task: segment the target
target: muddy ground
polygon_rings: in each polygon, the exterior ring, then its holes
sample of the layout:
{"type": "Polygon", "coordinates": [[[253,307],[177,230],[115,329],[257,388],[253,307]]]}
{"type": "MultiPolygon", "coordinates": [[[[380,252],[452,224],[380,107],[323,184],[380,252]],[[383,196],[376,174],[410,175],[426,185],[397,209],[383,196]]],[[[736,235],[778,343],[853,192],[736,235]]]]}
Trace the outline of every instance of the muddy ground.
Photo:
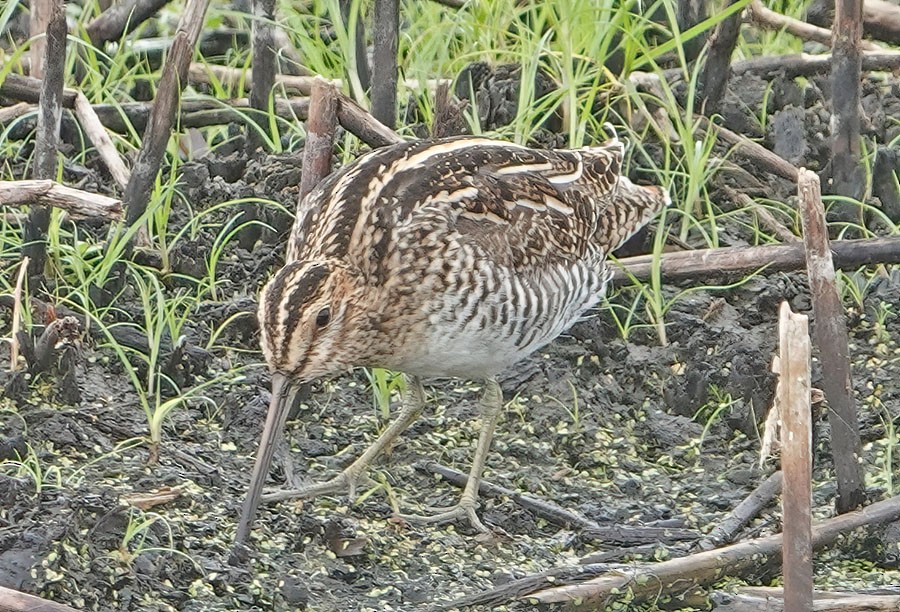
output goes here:
{"type": "MultiPolygon", "coordinates": [[[[373,472],[374,485],[355,506],[337,496],[262,507],[248,557],[233,553],[232,541],[268,400],[268,375],[261,363],[251,314],[236,319],[208,352],[209,331],[238,311],[252,313],[252,298],[280,260],[268,247],[244,248],[235,240],[220,267],[223,299],[203,306],[188,323],[187,348],[176,355],[176,368],[190,385],[242,366],[243,381],[213,385],[205,394],[210,400],[174,410],[166,423],[158,462],[150,463],[146,420],[124,369],[95,336],[85,331],[65,377],[55,368],[36,377],[8,374],[8,344],[2,344],[0,423],[0,583],[90,610],[419,610],[619,546],[586,540],[577,530],[557,527],[506,498],[483,498],[481,516],[499,535],[481,538],[466,525],[415,527],[392,519],[392,503],[404,510],[454,503],[459,490],[412,466],[426,459],[467,471],[478,431],[477,384],[465,381],[431,381],[428,410],[373,472]],[[133,496],[175,489],[175,498],[137,512],[133,496]],[[14,462],[31,447],[43,474],[34,478],[14,462]]],[[[485,479],[550,501],[602,524],[671,526],[706,532],[776,468],[774,460],[759,466],[759,426],[774,394],[774,377],[768,372],[776,343],[777,308],[783,299],[803,313],[811,307],[803,274],[756,276],[739,288],[724,291],[700,290],[679,298],[666,317],[669,344],[662,347],[652,327],[639,328],[623,341],[605,307],[502,377],[508,412],[496,433],[485,479]]],[[[896,468],[893,426],[900,414],[900,319],[891,314],[881,324],[877,313],[900,303],[900,272],[888,268],[864,288],[864,308],[850,307],[854,389],[860,407],[869,498],[889,496],[896,468]]],[[[385,427],[363,371],[316,383],[287,427],[295,478],[315,480],[335,474],[385,427]]],[[[221,154],[182,166],[181,189],[195,212],[229,199],[255,195],[293,204],[300,170],[298,153],[256,161],[221,154]]],[[[764,143],[800,164],[824,169],[827,114],[811,89],[825,86],[811,78],[804,87],[785,81],[767,101],[776,120],[764,143]]],[[[897,525],[871,539],[863,552],[837,549],[816,556],[817,586],[853,588],[900,583],[897,525]]],[[[868,83],[870,137],[889,144],[899,129],[886,110],[899,103],[896,84],[868,83]]],[[[828,453],[828,427],[820,411],[816,424],[815,515],[831,516],[835,491],[828,453]]],[[[178,247],[174,265],[185,271],[208,255],[215,232],[210,229],[178,247]]],[[[662,558],[687,553],[690,541],[615,554],[615,560],[662,558]]],[[[773,505],[741,534],[746,537],[779,531],[780,512],[773,505]]],[[[787,200],[793,187],[755,172],[758,185],[745,188],[787,200]]],[[[94,159],[77,179],[83,188],[108,184],[94,159]]],[[[745,244],[747,231],[737,224],[722,231],[723,244],[745,244]]],[[[762,86],[737,84],[751,116],[762,86]]],[[[127,316],[140,314],[136,298],[126,293],[117,303],[127,316]]],[[[777,567],[748,579],[755,584],[777,584],[777,567]]],[[[10,335],[10,310],[0,307],[0,333],[10,335]]],[[[49,302],[53,287],[43,287],[36,295],[49,302]]],[[[666,288],[669,298],[692,284],[666,288]]],[[[628,293],[613,297],[613,303],[628,304],[628,293]]],[[[731,206],[721,195],[713,196],[722,209],[731,206]]],[[[725,117],[737,129],[741,117],[725,117]]]]}

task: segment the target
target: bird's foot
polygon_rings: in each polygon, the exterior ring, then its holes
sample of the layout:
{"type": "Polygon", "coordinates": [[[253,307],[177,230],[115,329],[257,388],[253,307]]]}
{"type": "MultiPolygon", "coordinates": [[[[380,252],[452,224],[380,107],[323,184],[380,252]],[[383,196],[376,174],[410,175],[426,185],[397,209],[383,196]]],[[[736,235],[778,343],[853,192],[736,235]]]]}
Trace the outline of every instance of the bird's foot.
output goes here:
{"type": "Polygon", "coordinates": [[[368,480],[361,471],[352,470],[348,468],[335,477],[327,481],[302,487],[283,489],[264,494],[261,498],[263,502],[272,502],[290,499],[310,499],[324,495],[332,495],[345,493],[350,501],[355,500],[357,487],[361,482],[368,480]]]}
{"type": "Polygon", "coordinates": [[[397,517],[409,523],[426,524],[443,524],[467,518],[474,529],[485,534],[491,534],[492,530],[483,523],[478,516],[476,511],[479,505],[476,499],[464,495],[456,505],[449,507],[428,507],[427,511],[431,513],[427,515],[407,514],[398,514],[397,517]]]}

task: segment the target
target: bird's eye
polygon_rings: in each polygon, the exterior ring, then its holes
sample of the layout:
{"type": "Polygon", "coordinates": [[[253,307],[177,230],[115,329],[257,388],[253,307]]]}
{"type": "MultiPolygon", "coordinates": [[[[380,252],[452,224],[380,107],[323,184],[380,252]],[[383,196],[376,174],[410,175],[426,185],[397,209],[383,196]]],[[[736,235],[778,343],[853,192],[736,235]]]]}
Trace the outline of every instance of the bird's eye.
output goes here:
{"type": "Polygon", "coordinates": [[[321,328],[325,326],[329,323],[330,319],[330,309],[326,307],[320,310],[316,318],[316,323],[317,327],[321,328]]]}

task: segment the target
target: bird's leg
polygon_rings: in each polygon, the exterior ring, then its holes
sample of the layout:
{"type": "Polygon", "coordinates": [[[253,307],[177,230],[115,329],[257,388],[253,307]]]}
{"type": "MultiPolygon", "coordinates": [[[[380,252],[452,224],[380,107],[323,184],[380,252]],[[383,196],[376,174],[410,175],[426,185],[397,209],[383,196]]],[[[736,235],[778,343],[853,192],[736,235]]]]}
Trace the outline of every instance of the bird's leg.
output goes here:
{"type": "Polygon", "coordinates": [[[262,500],[268,502],[294,498],[305,499],[347,491],[350,500],[355,499],[356,486],[371,463],[405,430],[421,415],[425,401],[424,391],[419,377],[410,377],[399,415],[367,450],[357,459],[337,476],[328,481],[296,489],[286,489],[262,496],[262,500]]]}
{"type": "Polygon", "coordinates": [[[454,506],[447,508],[430,508],[435,514],[426,516],[418,515],[398,515],[405,521],[422,523],[444,523],[467,517],[474,528],[485,533],[490,533],[490,529],[483,524],[476,513],[478,506],[478,495],[483,469],[489,450],[495,428],[502,415],[503,407],[502,391],[496,380],[492,378],[486,380],[484,392],[480,402],[482,417],[482,423],[473,462],[466,485],[458,503],[454,506]]]}

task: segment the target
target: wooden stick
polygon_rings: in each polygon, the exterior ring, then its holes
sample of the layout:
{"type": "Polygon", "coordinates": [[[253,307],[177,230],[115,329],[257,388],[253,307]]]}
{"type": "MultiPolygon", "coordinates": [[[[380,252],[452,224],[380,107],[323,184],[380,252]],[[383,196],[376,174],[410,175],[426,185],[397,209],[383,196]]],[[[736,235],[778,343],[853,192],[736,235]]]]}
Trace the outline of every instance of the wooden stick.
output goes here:
{"type": "MultiPolygon", "coordinates": [[[[55,179],[57,173],[60,129],[62,113],[62,94],[64,86],[67,26],[62,0],[56,0],[50,13],[46,34],[46,43],[44,59],[44,77],[42,83],[35,141],[33,177],[37,179],[55,179]]],[[[24,231],[22,254],[30,259],[29,274],[34,275],[42,274],[46,260],[46,235],[50,220],[50,209],[43,206],[34,206],[30,208],[24,231]]]]}
{"type": "Polygon", "coordinates": [[[822,366],[823,388],[829,407],[828,416],[832,432],[831,440],[838,492],[836,508],[840,514],[861,506],[865,498],[862,471],[859,461],[861,446],[857,413],[852,390],[847,329],[839,293],[836,287],[832,250],[839,242],[829,243],[818,177],[812,171],[802,170],[798,186],[801,205],[800,209],[806,250],[806,261],[815,319],[814,336],[822,366]]]}
{"type": "Polygon", "coordinates": [[[181,90],[187,83],[188,68],[204,21],[204,17],[210,0],[190,0],[181,17],[172,46],[164,64],[155,102],[151,111],[148,126],[144,134],[142,145],[135,161],[132,173],[123,197],[126,213],[126,222],[129,227],[135,224],[144,214],[170,137],[181,90]]]}
{"type": "Polygon", "coordinates": [[[763,226],[770,231],[780,240],[785,243],[798,243],[803,241],[797,236],[792,232],[781,222],[764,206],[759,204],[755,200],[744,193],[735,190],[725,185],[724,190],[728,197],[741,206],[751,209],[763,226]]]}
{"type": "MultiPolygon", "coordinates": [[[[831,70],[833,59],[831,54],[812,55],[801,53],[786,55],[764,56],[738,61],[732,64],[732,74],[737,75],[752,73],[765,78],[774,78],[780,75],[790,78],[801,76],[812,76],[818,74],[825,74],[831,70]]],[[[866,71],[893,71],[900,67],[900,52],[892,51],[864,52],[861,57],[861,68],[866,71]]]]}
{"type": "Polygon", "coordinates": [[[125,34],[132,31],[144,22],[155,15],[167,4],[169,0],[123,0],[112,5],[91,21],[85,28],[91,43],[98,48],[105,42],[118,40],[125,34]]]}
{"type": "MultiPolygon", "coordinates": [[[[689,279],[725,278],[763,269],[768,273],[802,269],[806,263],[806,254],[802,243],[783,245],[770,245],[751,247],[734,247],[663,253],[661,268],[663,279],[668,282],[689,279]]],[[[835,264],[839,269],[854,269],[864,266],[882,263],[900,263],[900,236],[882,238],[857,240],[843,240],[830,242],[835,264]]],[[[614,261],[613,282],[620,285],[630,283],[630,275],[641,281],[650,278],[653,255],[643,255],[614,261]]]]}
{"type": "MultiPolygon", "coordinates": [[[[233,89],[241,85],[245,88],[252,88],[252,70],[231,67],[213,64],[195,62],[191,64],[189,76],[192,83],[210,84],[211,80],[210,74],[233,89]]],[[[280,86],[288,93],[292,93],[309,96],[314,78],[325,78],[320,75],[310,74],[301,75],[277,74],[274,82],[280,86]]],[[[417,90],[422,89],[435,90],[442,84],[452,85],[452,79],[443,78],[422,80],[409,78],[402,81],[406,88],[417,90]]],[[[326,79],[339,90],[346,84],[346,80],[338,79],[326,79]]],[[[3,85],[0,85],[0,91],[3,91],[3,85]]],[[[19,99],[14,94],[10,96],[19,99]]]]}
{"type": "Polygon", "coordinates": [[[0,181],[0,207],[28,204],[35,204],[63,209],[74,219],[98,218],[110,221],[122,220],[122,204],[119,200],[65,186],[50,180],[24,180],[22,181],[0,181]]]}
{"type": "MultiPolygon", "coordinates": [[[[829,189],[833,193],[861,200],[865,189],[865,179],[860,154],[860,104],[861,72],[862,0],[837,0],[832,47],[831,93],[832,103],[831,133],[832,137],[832,184],[829,189]]],[[[848,202],[836,202],[831,211],[839,220],[852,221],[860,216],[860,208],[848,202]]]]}
{"type": "MultiPolygon", "coordinates": [[[[382,123],[344,94],[337,92],[338,105],[337,110],[338,120],[343,127],[371,146],[378,147],[404,142],[401,136],[382,123]]],[[[281,75],[276,79],[277,83],[293,88],[305,95],[309,95],[316,77],[298,77],[281,75]]],[[[205,75],[207,69],[212,71],[222,78],[235,78],[242,73],[223,67],[205,67],[201,65],[195,65],[191,72],[196,78],[205,75]]],[[[246,72],[244,78],[252,84],[252,72],[246,72]]],[[[338,83],[332,80],[332,84],[338,83]]]]}
{"type": "MultiPolygon", "coordinates": [[[[819,27],[809,23],[791,18],[766,8],[760,0],[753,0],[749,5],[751,20],[760,27],[771,29],[784,30],[800,38],[820,43],[824,45],[831,45],[834,34],[831,30],[819,27]]],[[[859,48],[875,51],[884,51],[883,47],[869,41],[863,41],[859,48]]],[[[834,31],[842,31],[841,27],[836,21],[834,31]]]]}
{"type": "Polygon", "coordinates": [[[0,611],[5,612],[77,612],[75,609],[64,604],[58,603],[33,595],[5,587],[0,586],[0,611]]]}
{"type": "MultiPolygon", "coordinates": [[[[792,181],[796,181],[799,172],[798,168],[783,158],[759,144],[722,126],[715,125],[716,137],[723,142],[732,146],[736,155],[751,160],[758,168],[792,181]]],[[[711,126],[707,118],[701,117],[699,123],[700,129],[709,130],[711,126]]]]}
{"type": "Polygon", "coordinates": [[[793,313],[786,301],[781,304],[779,320],[779,340],[780,354],[778,362],[779,378],[777,405],[781,412],[783,427],[781,461],[785,479],[782,494],[783,516],[783,567],[785,602],[785,612],[806,612],[812,608],[813,581],[811,515],[811,502],[812,436],[810,402],[810,347],[807,316],[793,313]]]}
{"type": "MultiPolygon", "coordinates": [[[[703,114],[710,116],[717,113],[721,102],[724,97],[730,73],[731,58],[737,43],[742,20],[740,11],[736,11],[718,23],[709,38],[707,44],[707,54],[702,69],[702,77],[700,81],[700,93],[701,107],[703,114]]],[[[727,7],[736,4],[738,0],[728,0],[727,7]]]]}
{"type": "Polygon", "coordinates": [[[269,130],[268,121],[269,105],[275,83],[277,68],[277,60],[274,36],[275,22],[275,0],[252,0],[253,13],[252,28],[252,61],[255,77],[250,96],[251,107],[257,111],[256,126],[248,126],[247,137],[247,151],[252,152],[263,146],[266,140],[263,135],[269,130]]]}
{"type": "Polygon", "coordinates": [[[88,137],[95,147],[120,189],[124,190],[130,178],[130,173],[94,109],[82,92],[78,90],[75,101],[75,113],[88,137]]]}
{"type": "Polygon", "coordinates": [[[304,199],[331,171],[334,142],[337,124],[337,93],[332,85],[322,78],[313,85],[310,101],[310,110],[307,122],[307,138],[304,148],[303,162],[298,203],[304,199]]]}
{"type": "Polygon", "coordinates": [[[864,33],[894,45],[900,44],[900,7],[886,0],[866,0],[863,5],[864,33]]]}
{"type": "MultiPolygon", "coordinates": [[[[896,612],[900,607],[900,595],[884,593],[814,591],[811,607],[807,609],[813,612],[896,612]]],[[[720,593],[725,603],[715,606],[716,612],[782,612],[786,609],[784,589],[777,587],[740,587],[736,593],[720,593]]]]}
{"type": "Polygon", "coordinates": [[[397,109],[398,49],[399,25],[399,0],[375,0],[374,9],[374,39],[372,79],[372,115],[387,127],[393,129],[396,122],[397,109]]]}
{"type": "Polygon", "coordinates": [[[29,49],[30,63],[30,73],[37,79],[43,78],[45,71],[45,58],[47,43],[46,34],[57,2],[53,0],[34,0],[30,3],[29,20],[29,26],[31,45],[29,49]]]}
{"type": "Polygon", "coordinates": [[[338,95],[338,120],[343,127],[371,146],[375,147],[386,146],[399,143],[405,141],[400,135],[381,123],[365,110],[349,98],[343,95],[338,95]]]}
{"type": "Polygon", "coordinates": [[[711,550],[724,544],[732,542],[740,530],[745,526],[766,506],[778,495],[782,488],[783,475],[781,471],[776,471],[763,481],[696,545],[701,550],[711,550]]]}
{"type": "MultiPolygon", "coordinates": [[[[900,45],[900,7],[889,0],[866,0],[863,4],[863,34],[893,45],[900,45]]],[[[807,10],[807,18],[810,22],[823,27],[829,27],[833,22],[835,11],[835,0],[820,0],[811,4],[807,10]]]]}
{"type": "Polygon", "coordinates": [[[10,123],[23,115],[35,110],[35,106],[24,102],[20,102],[11,106],[0,108],[0,124],[5,125],[10,123]]]}
{"type": "MultiPolygon", "coordinates": [[[[781,534],[750,540],[725,547],[659,563],[623,566],[619,565],[609,572],[585,582],[551,588],[520,597],[520,599],[542,603],[576,603],[583,606],[592,606],[618,594],[628,593],[630,605],[637,605],[649,598],[658,597],[677,592],[684,593],[694,586],[708,585],[726,576],[747,575],[762,568],[782,552],[783,538],[781,534]]],[[[832,544],[841,536],[862,526],[875,527],[900,519],[900,495],[871,505],[858,511],[845,514],[820,522],[812,528],[812,546],[817,550],[832,544]]]]}

